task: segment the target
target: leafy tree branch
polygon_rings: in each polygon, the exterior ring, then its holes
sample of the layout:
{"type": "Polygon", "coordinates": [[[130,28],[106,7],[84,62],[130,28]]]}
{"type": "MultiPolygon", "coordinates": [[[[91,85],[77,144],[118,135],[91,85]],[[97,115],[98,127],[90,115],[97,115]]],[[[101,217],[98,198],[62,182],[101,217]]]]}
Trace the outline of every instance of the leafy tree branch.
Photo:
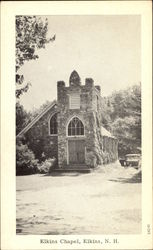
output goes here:
{"type": "Polygon", "coordinates": [[[16,16],[16,97],[19,98],[23,93],[28,91],[29,87],[32,84],[28,83],[24,83],[24,76],[19,73],[19,69],[23,66],[26,61],[39,59],[38,58],[37,51],[37,49],[45,48],[45,45],[50,42],[55,40],[55,35],[51,38],[47,38],[48,26],[48,22],[46,18],[44,22],[40,17],[32,16],[16,16]]]}

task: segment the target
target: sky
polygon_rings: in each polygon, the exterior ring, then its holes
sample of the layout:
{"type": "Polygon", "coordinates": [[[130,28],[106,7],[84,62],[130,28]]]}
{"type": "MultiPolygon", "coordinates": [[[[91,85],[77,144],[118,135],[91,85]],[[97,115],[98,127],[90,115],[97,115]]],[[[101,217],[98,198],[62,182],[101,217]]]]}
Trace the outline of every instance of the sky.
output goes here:
{"type": "Polygon", "coordinates": [[[93,78],[95,85],[100,85],[102,96],[109,96],[113,91],[117,91],[139,83],[141,80],[141,23],[140,16],[136,15],[118,15],[114,16],[110,15],[85,16],[54,16],[44,16],[48,18],[48,37],[52,37],[56,33],[56,38],[54,42],[47,44],[45,49],[37,50],[39,59],[27,62],[22,66],[21,71],[24,75],[25,81],[32,84],[27,93],[24,93],[20,100],[26,110],[29,111],[39,107],[48,100],[49,101],[55,100],[57,97],[57,81],[61,80],[65,81],[67,87],[69,84],[69,78],[72,71],[76,70],[81,78],[82,85],[84,86],[85,78],[93,78]]]}

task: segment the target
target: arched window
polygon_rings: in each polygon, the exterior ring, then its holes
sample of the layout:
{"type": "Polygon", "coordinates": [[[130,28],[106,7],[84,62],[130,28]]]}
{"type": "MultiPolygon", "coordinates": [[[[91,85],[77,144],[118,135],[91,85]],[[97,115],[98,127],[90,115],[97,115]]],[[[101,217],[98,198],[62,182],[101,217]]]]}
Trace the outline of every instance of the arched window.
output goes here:
{"type": "Polygon", "coordinates": [[[79,118],[75,117],[70,121],[70,122],[68,126],[68,136],[77,136],[84,135],[84,126],[82,122],[79,118]]]}
{"type": "Polygon", "coordinates": [[[53,135],[57,134],[57,113],[53,115],[50,120],[50,134],[53,135]]]}

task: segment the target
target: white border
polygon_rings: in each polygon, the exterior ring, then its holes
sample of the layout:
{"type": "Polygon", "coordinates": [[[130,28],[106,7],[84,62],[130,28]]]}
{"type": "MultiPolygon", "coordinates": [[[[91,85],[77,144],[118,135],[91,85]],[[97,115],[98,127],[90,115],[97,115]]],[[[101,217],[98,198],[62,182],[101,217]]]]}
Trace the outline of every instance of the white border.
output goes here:
{"type": "MultiPolygon", "coordinates": [[[[1,29],[2,35],[1,50],[2,54],[1,75],[2,85],[1,89],[2,93],[1,98],[1,115],[2,113],[1,126],[2,131],[1,136],[1,167],[1,182],[2,188],[1,197],[2,201],[1,214],[1,239],[2,245],[1,249],[15,250],[30,249],[73,249],[83,248],[86,249],[152,249],[152,234],[148,236],[146,227],[149,223],[152,229],[152,139],[152,52],[152,43],[151,39],[152,35],[152,1],[146,1],[81,1],[71,1],[47,2],[43,1],[39,2],[19,1],[3,1],[1,4],[2,13],[1,18],[1,29]],[[142,154],[143,152],[142,163],[143,178],[142,185],[142,234],[138,235],[94,235],[94,239],[101,237],[102,239],[110,237],[110,239],[117,238],[120,244],[110,244],[102,246],[93,245],[81,246],[62,245],[46,244],[40,245],[40,238],[44,238],[44,236],[23,236],[15,234],[16,224],[15,225],[16,209],[15,203],[16,197],[15,188],[15,114],[14,110],[15,106],[15,97],[14,93],[15,89],[14,83],[15,41],[15,15],[25,15],[99,15],[141,15],[142,25],[142,33],[141,37],[142,45],[142,57],[141,61],[142,69],[142,118],[143,122],[142,127],[142,154]]],[[[76,239],[76,235],[63,236],[68,239],[76,239]]],[[[55,235],[54,239],[59,239],[60,235],[55,235]]],[[[47,239],[52,238],[51,236],[46,236],[47,239]]],[[[81,240],[85,236],[79,236],[81,240]]]]}

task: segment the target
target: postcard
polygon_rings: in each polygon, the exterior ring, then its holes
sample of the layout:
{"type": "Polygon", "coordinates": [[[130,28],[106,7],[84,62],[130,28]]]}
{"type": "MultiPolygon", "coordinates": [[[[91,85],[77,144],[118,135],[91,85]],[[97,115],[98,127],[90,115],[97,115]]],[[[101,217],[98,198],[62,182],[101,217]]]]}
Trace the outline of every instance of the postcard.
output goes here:
{"type": "Polygon", "coordinates": [[[1,31],[2,36],[1,71],[1,98],[2,110],[1,127],[2,131],[1,172],[2,193],[1,198],[1,249],[17,250],[38,249],[152,249],[152,80],[151,61],[152,7],[150,1],[31,1],[5,1],[1,3],[2,14],[1,31]]]}

